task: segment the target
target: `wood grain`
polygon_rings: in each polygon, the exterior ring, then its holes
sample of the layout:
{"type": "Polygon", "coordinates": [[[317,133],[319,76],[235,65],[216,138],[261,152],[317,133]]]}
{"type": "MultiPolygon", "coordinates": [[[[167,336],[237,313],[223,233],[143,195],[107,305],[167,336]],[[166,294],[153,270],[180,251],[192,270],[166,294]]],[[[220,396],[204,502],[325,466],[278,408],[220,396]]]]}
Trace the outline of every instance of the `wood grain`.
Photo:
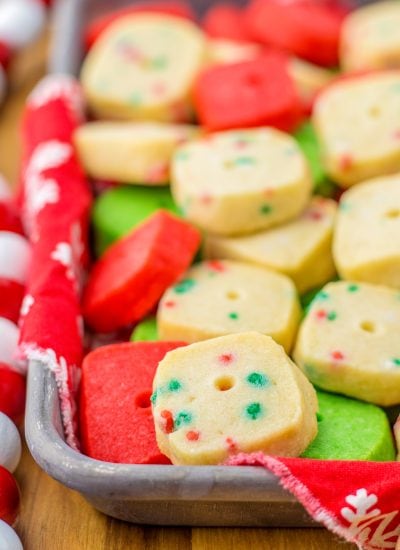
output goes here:
{"type": "MultiPolygon", "coordinates": [[[[336,549],[345,550],[356,547],[340,541],[324,529],[290,529],[170,528],[138,527],[108,518],[91,507],[79,494],[67,489],[49,477],[39,469],[25,447],[21,463],[16,474],[22,492],[22,508],[16,527],[26,550],[231,550],[332,550],[336,549]]],[[[14,184],[17,180],[20,153],[18,127],[18,122],[25,98],[35,81],[43,74],[46,45],[44,38],[19,61],[14,68],[12,93],[0,113],[0,171],[14,184]]]]}

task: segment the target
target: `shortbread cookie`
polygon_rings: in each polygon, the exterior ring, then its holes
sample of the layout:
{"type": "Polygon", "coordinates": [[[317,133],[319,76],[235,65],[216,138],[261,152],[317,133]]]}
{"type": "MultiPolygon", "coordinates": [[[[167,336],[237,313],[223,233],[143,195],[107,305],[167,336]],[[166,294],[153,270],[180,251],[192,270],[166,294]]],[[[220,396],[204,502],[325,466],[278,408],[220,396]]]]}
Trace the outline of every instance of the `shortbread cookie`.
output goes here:
{"type": "Polygon", "coordinates": [[[134,329],[131,335],[130,340],[135,342],[144,341],[158,341],[158,336],[156,318],[153,316],[149,316],[138,324],[134,329]]]}
{"type": "Polygon", "coordinates": [[[284,225],[254,234],[240,237],[223,237],[210,234],[206,236],[205,245],[205,258],[215,259],[222,258],[245,261],[267,267],[287,275],[293,280],[300,294],[332,279],[335,273],[331,250],[333,228],[336,210],[336,202],[320,197],[314,197],[309,205],[300,217],[284,225]]]}
{"type": "Polygon", "coordinates": [[[342,278],[352,280],[363,281],[400,288],[400,175],[395,175],[374,179],[356,186],[342,195],[334,236],[334,256],[336,265],[342,278]]]}
{"type": "Polygon", "coordinates": [[[331,82],[335,75],[330,71],[296,57],[290,58],[289,67],[289,72],[293,79],[304,106],[307,112],[310,112],[315,98],[320,91],[331,82]]]}
{"type": "Polygon", "coordinates": [[[381,1],[354,11],[345,20],[341,32],[340,50],[341,66],[345,71],[356,71],[373,69],[400,68],[400,5],[398,1],[381,1]]]}
{"type": "Polygon", "coordinates": [[[314,106],[313,121],[321,146],[327,172],[341,187],[347,187],[366,179],[395,172],[400,170],[400,71],[387,71],[342,80],[330,86],[320,94],[314,106]]]}
{"type": "Polygon", "coordinates": [[[83,314],[86,322],[97,332],[110,332],[138,322],[152,311],[166,289],[183,275],[191,263],[200,243],[200,235],[192,226],[162,210],[157,212],[122,239],[115,243],[95,264],[90,274],[83,297],[83,314]]]}
{"type": "Polygon", "coordinates": [[[100,255],[114,242],[125,235],[157,210],[161,209],[165,209],[177,214],[177,210],[171,196],[169,188],[165,187],[119,186],[103,193],[96,199],[92,212],[92,221],[94,229],[94,237],[96,253],[100,255]]]}
{"type": "Polygon", "coordinates": [[[80,126],[75,133],[75,142],[80,160],[86,172],[89,176],[103,180],[109,180],[124,183],[139,183],[149,185],[161,185],[169,182],[170,162],[173,153],[177,146],[185,142],[199,133],[197,127],[188,125],[177,125],[147,122],[140,123],[110,122],[97,121],[80,126]]]}
{"type": "Polygon", "coordinates": [[[159,336],[163,340],[178,340],[190,343],[228,334],[253,330],[271,336],[289,352],[299,323],[300,309],[294,285],[289,278],[265,268],[240,262],[212,260],[194,265],[177,284],[166,291],[160,303],[157,316],[159,336]]]}
{"type": "Polygon", "coordinates": [[[307,315],[300,328],[294,353],[295,361],[304,371],[312,383],[324,389],[340,393],[383,406],[390,406],[400,403],[400,340],[398,336],[400,329],[400,298],[398,292],[385,287],[368,284],[341,281],[327,284],[313,301],[307,315]]]}
{"type": "Polygon", "coordinates": [[[214,38],[208,42],[208,56],[210,64],[226,64],[235,63],[252,59],[255,59],[262,51],[261,45],[251,42],[246,42],[221,38],[214,38]]]}
{"type": "Polygon", "coordinates": [[[319,459],[389,461],[394,460],[395,453],[389,421],[383,410],[376,406],[333,394],[317,391],[319,408],[317,413],[318,425],[318,435],[302,455],[302,457],[319,459]]]}
{"type": "Polygon", "coordinates": [[[159,364],[154,380],[152,400],[157,442],[160,449],[175,464],[218,464],[233,454],[241,452],[263,451],[268,454],[284,456],[298,456],[316,436],[317,430],[316,412],[317,404],[315,390],[302,373],[271,338],[254,332],[231,335],[191,345],[168,353],[159,364]]]}
{"type": "Polygon", "coordinates": [[[237,235],[268,228],[295,217],[304,209],[309,199],[312,185],[309,167],[306,160],[297,144],[292,137],[271,128],[223,132],[195,140],[180,147],[175,154],[172,164],[172,195],[186,217],[203,229],[220,235],[237,235]]]}
{"type": "Polygon", "coordinates": [[[170,16],[157,14],[135,14],[121,17],[103,32],[90,51],[84,62],[81,75],[82,83],[90,107],[98,116],[116,119],[156,120],[166,122],[184,121],[188,119],[191,110],[190,96],[193,83],[204,61],[206,53],[205,40],[200,30],[191,22],[170,16]]]}

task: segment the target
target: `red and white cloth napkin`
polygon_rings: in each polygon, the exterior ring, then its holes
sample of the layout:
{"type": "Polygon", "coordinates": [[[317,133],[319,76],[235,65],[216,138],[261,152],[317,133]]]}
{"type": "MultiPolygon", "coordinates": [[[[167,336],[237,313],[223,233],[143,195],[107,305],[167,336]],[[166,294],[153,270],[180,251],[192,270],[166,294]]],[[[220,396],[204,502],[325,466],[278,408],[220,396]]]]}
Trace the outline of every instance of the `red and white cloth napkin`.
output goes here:
{"type": "MultiPolygon", "coordinates": [[[[79,289],[88,256],[87,246],[88,222],[91,197],[85,178],[77,161],[72,143],[72,133],[82,118],[82,97],[78,83],[67,76],[51,76],[44,79],[32,93],[28,101],[23,122],[24,160],[22,174],[22,200],[25,225],[34,249],[34,259],[22,313],[20,350],[25,361],[39,359],[54,371],[60,392],[63,422],[68,443],[77,448],[74,424],[75,404],[74,400],[82,354],[81,318],[79,308],[79,289]]],[[[282,485],[296,496],[313,518],[335,533],[365,550],[395,549],[400,532],[400,463],[382,463],[276,458],[256,453],[251,455],[240,454],[229,461],[229,465],[256,465],[267,468],[279,477],[282,485]]]]}

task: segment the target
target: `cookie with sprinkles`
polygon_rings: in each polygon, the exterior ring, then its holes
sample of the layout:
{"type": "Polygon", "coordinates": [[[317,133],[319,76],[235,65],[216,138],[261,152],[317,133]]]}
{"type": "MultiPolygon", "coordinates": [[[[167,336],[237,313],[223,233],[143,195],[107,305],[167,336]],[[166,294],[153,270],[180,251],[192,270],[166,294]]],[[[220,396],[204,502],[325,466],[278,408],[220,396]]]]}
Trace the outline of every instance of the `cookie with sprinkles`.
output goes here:
{"type": "Polygon", "coordinates": [[[345,192],[342,196],[341,203],[347,208],[340,208],[334,233],[334,246],[333,250],[336,265],[342,278],[357,281],[362,281],[390,286],[400,289],[400,175],[393,175],[374,179],[358,185],[345,192]]]}
{"type": "Polygon", "coordinates": [[[375,69],[400,68],[400,5],[397,1],[389,0],[374,3],[354,11],[346,17],[341,30],[340,53],[341,65],[345,71],[357,71],[375,69]]]}
{"type": "Polygon", "coordinates": [[[195,265],[186,272],[183,279],[165,292],[158,308],[157,317],[158,334],[161,340],[181,340],[191,343],[228,334],[253,330],[271,336],[288,351],[290,351],[300,318],[300,308],[295,288],[290,279],[266,268],[235,261],[207,261],[195,265]]]}
{"type": "Polygon", "coordinates": [[[176,203],[183,208],[185,216],[204,230],[223,235],[239,235],[271,227],[296,217],[305,207],[310,197],[312,185],[309,166],[297,143],[291,136],[271,128],[261,128],[253,130],[231,131],[217,133],[197,139],[180,147],[175,154],[172,163],[172,173],[171,190],[176,203]]]}
{"type": "Polygon", "coordinates": [[[312,383],[324,389],[383,406],[400,404],[400,340],[398,336],[400,329],[400,301],[398,292],[387,287],[369,284],[340,281],[328,284],[314,299],[300,328],[294,352],[295,361],[301,367],[312,383]]]}
{"type": "Polygon", "coordinates": [[[320,144],[325,167],[329,176],[342,187],[347,187],[369,178],[393,173],[400,170],[400,71],[382,71],[339,80],[325,89],[317,98],[313,112],[313,121],[320,144]]]}
{"type": "Polygon", "coordinates": [[[81,75],[81,80],[90,108],[97,116],[114,119],[145,120],[153,120],[167,122],[179,122],[187,120],[191,113],[191,105],[190,96],[193,83],[205,60],[206,50],[205,40],[201,31],[191,22],[171,16],[158,14],[135,14],[121,17],[109,26],[99,38],[89,52],[84,62],[81,75]]]}
{"type": "Polygon", "coordinates": [[[87,174],[94,178],[124,183],[136,183],[148,185],[163,185],[169,182],[170,163],[172,155],[177,146],[189,140],[200,133],[198,127],[188,125],[166,124],[154,122],[144,122],[140,123],[95,121],[80,126],[75,133],[74,138],[80,160],[87,174]]]}
{"type": "Polygon", "coordinates": [[[172,351],[159,363],[153,384],[152,404],[157,442],[162,453],[169,457],[173,464],[219,464],[233,454],[240,452],[262,451],[269,454],[284,456],[299,456],[317,434],[317,402],[315,390],[302,373],[287,356],[282,348],[269,337],[255,332],[248,332],[213,339],[193,344],[179,350],[172,351]]]}
{"type": "Polygon", "coordinates": [[[250,235],[235,237],[225,237],[209,234],[205,237],[205,257],[210,258],[222,258],[249,262],[275,270],[289,276],[295,284],[300,294],[318,286],[324,284],[333,278],[335,271],[331,250],[333,229],[336,211],[336,203],[332,200],[314,197],[304,212],[296,219],[280,226],[250,235]]]}

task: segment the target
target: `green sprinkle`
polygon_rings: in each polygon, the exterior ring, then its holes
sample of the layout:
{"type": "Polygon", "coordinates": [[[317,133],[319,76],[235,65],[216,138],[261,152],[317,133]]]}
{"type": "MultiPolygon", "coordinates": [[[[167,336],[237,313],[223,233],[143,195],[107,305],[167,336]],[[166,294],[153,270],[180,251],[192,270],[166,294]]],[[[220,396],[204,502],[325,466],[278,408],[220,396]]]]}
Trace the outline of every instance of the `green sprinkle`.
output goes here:
{"type": "Polygon", "coordinates": [[[192,420],[192,414],[186,411],[182,411],[177,414],[177,415],[174,422],[175,426],[178,428],[183,424],[190,424],[192,420]]]}
{"type": "Polygon", "coordinates": [[[255,159],[251,157],[242,156],[244,157],[239,157],[235,160],[235,164],[237,165],[246,166],[251,165],[255,163],[255,159]]]}
{"type": "Polygon", "coordinates": [[[337,317],[337,313],[335,311],[331,311],[327,313],[327,319],[330,321],[334,321],[337,317]]]}
{"type": "Polygon", "coordinates": [[[176,379],[171,379],[169,383],[168,384],[168,391],[172,392],[176,392],[180,390],[182,388],[182,384],[176,379]]]}
{"type": "Polygon", "coordinates": [[[151,60],[151,68],[158,70],[163,69],[166,67],[167,63],[167,61],[165,57],[161,56],[159,57],[157,57],[151,60]]]}
{"type": "Polygon", "coordinates": [[[319,291],[315,297],[315,300],[327,300],[329,298],[329,294],[325,291],[319,291]]]}
{"type": "Polygon", "coordinates": [[[158,396],[158,392],[156,389],[151,396],[150,399],[151,403],[155,404],[158,396]]]}
{"type": "Polygon", "coordinates": [[[341,201],[339,204],[339,210],[343,212],[348,212],[351,208],[351,206],[349,202],[341,201]]]}
{"type": "Polygon", "coordinates": [[[260,208],[261,215],[262,214],[269,214],[271,213],[273,209],[271,205],[267,204],[263,204],[260,208]]]}
{"type": "Polygon", "coordinates": [[[131,97],[130,100],[131,103],[135,105],[139,105],[142,103],[142,99],[141,95],[137,92],[134,92],[131,97]]]}
{"type": "Polygon", "coordinates": [[[191,290],[195,285],[196,284],[195,280],[191,279],[184,279],[174,287],[174,291],[179,294],[183,294],[191,290]]]}
{"type": "Polygon", "coordinates": [[[260,403],[256,402],[249,404],[246,408],[246,414],[250,419],[255,420],[261,416],[262,412],[262,407],[260,403]]]}
{"type": "Polygon", "coordinates": [[[183,151],[178,151],[175,155],[175,160],[179,161],[183,161],[188,160],[189,156],[189,154],[187,151],[181,150],[183,151]]]}
{"type": "Polygon", "coordinates": [[[392,358],[392,363],[396,366],[400,366],[400,358],[392,358]]]}
{"type": "Polygon", "coordinates": [[[228,314],[228,317],[233,320],[237,320],[239,317],[238,313],[236,312],[232,312],[228,314]]]}
{"type": "Polygon", "coordinates": [[[259,387],[263,387],[270,384],[268,377],[263,374],[257,372],[253,372],[247,376],[246,380],[252,385],[259,387]]]}
{"type": "Polygon", "coordinates": [[[356,284],[349,284],[347,288],[348,292],[352,292],[351,293],[355,292],[359,290],[359,286],[356,284]]]}

